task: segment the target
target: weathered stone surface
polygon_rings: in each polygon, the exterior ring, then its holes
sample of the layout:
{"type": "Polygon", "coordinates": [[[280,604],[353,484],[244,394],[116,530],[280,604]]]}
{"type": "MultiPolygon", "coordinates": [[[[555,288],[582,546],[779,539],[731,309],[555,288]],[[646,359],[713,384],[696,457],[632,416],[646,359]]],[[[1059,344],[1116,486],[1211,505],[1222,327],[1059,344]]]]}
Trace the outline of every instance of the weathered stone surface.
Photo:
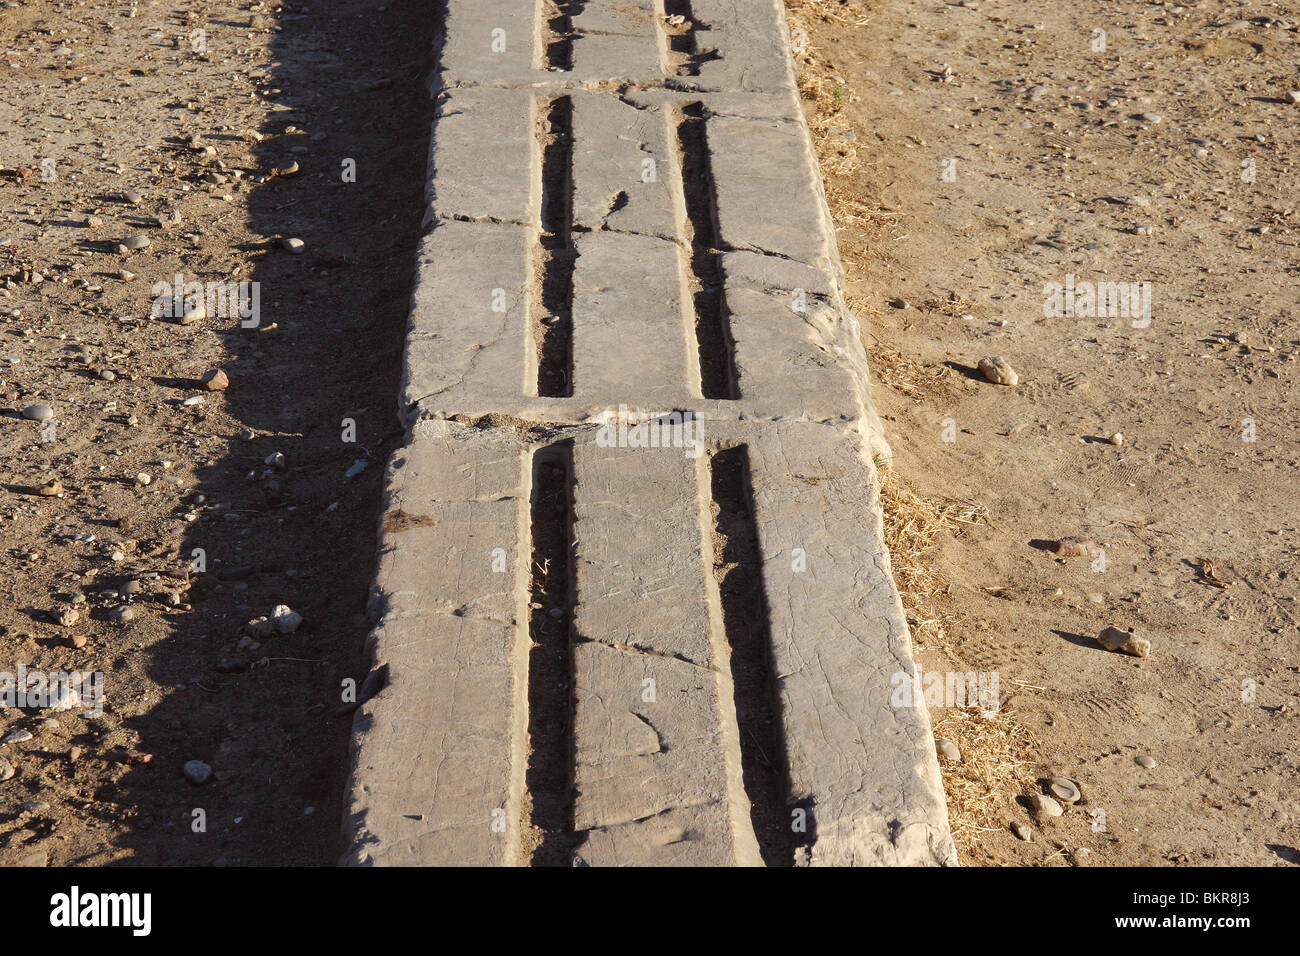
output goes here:
{"type": "Polygon", "coordinates": [[[387,670],[387,685],[357,712],[345,827],[351,846],[349,862],[406,865],[425,863],[481,865],[513,863],[519,842],[519,798],[511,793],[516,711],[515,661],[526,611],[526,563],[518,557],[524,460],[513,432],[485,432],[446,422],[420,422],[390,465],[372,615],[379,622],[369,641],[375,668],[387,670]],[[494,571],[494,550],[503,549],[505,571],[494,571]]]}
{"type": "Polygon", "coordinates": [[[430,157],[428,226],[419,252],[401,402],[409,440],[390,462],[370,642],[374,666],[358,707],[345,828],[351,863],[516,865],[530,862],[529,701],[548,688],[530,685],[533,460],[540,447],[562,441],[572,456],[572,607],[549,609],[571,626],[570,771],[573,861],[592,865],[747,865],[792,858],[795,865],[946,864],[954,861],[933,739],[925,709],[892,707],[894,677],[913,673],[907,626],[890,574],[872,459],[890,453],[871,403],[861,330],[844,302],[842,270],[787,51],[781,0],[692,0],[686,35],[672,34],[653,0],[592,0],[570,8],[569,40],[556,37],[541,5],[503,0],[449,0],[441,64],[432,85],[440,100],[430,157]],[[733,683],[735,610],[726,611],[716,580],[725,561],[755,561],[772,689],[754,716],[733,683]],[[713,451],[744,445],[751,508],[728,518],[749,527],[759,558],[722,554],[711,485],[713,451]],[[692,449],[599,441],[600,425],[622,405],[635,412],[690,411],[696,417],[692,449]],[[558,331],[566,340],[571,397],[539,397],[539,340],[558,331]],[[776,787],[747,781],[741,734],[778,733],[776,787]],[[701,364],[734,370],[737,398],[703,400],[701,364]],[[811,829],[783,835],[764,823],[796,812],[808,815],[811,829]],[[572,112],[549,110],[557,96],[569,96],[572,112]]]}

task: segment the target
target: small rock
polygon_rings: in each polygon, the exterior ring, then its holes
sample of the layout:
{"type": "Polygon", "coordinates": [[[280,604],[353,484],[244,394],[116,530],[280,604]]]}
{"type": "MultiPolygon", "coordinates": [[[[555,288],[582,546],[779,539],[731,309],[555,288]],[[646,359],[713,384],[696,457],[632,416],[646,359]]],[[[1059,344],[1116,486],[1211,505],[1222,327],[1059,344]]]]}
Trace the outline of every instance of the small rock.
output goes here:
{"type": "Polygon", "coordinates": [[[129,580],[121,587],[121,592],[125,594],[137,594],[144,588],[140,580],[129,580]]]}
{"type": "Polygon", "coordinates": [[[136,473],[135,479],[135,483],[144,486],[149,486],[152,482],[152,476],[144,472],[136,473]]]}
{"type": "Polygon", "coordinates": [[[275,633],[275,625],[267,616],[260,616],[247,622],[245,626],[245,633],[251,637],[259,639],[268,637],[275,633]]]}
{"type": "Polygon", "coordinates": [[[1058,540],[1053,547],[1055,555],[1066,557],[1088,557],[1097,547],[1096,542],[1091,539],[1070,536],[1058,540]]]}
{"type": "Polygon", "coordinates": [[[1012,367],[1001,356],[992,356],[979,359],[978,368],[987,380],[993,383],[1006,386],[1014,386],[1018,384],[1018,375],[1012,367]]]}
{"type": "Polygon", "coordinates": [[[200,394],[186,399],[181,402],[182,407],[191,407],[204,404],[206,403],[206,398],[200,394]]]}
{"type": "Polygon", "coordinates": [[[281,243],[285,249],[294,254],[302,254],[305,250],[305,242],[299,238],[284,238],[281,243]]]}
{"type": "Polygon", "coordinates": [[[264,464],[281,471],[285,470],[287,463],[284,455],[280,452],[275,452],[264,459],[264,464]]]}
{"type": "Polygon", "coordinates": [[[146,248],[151,244],[151,240],[149,236],[142,234],[137,234],[126,237],[120,244],[129,250],[138,250],[146,248]]]}
{"type": "Polygon", "coordinates": [[[132,205],[139,205],[143,200],[143,195],[137,191],[130,190],[123,193],[122,196],[125,201],[132,205]]]}
{"type": "Polygon", "coordinates": [[[0,738],[0,744],[21,743],[33,739],[33,735],[30,731],[20,728],[11,731],[2,738],[0,738]]]}
{"type": "Polygon", "coordinates": [[[196,760],[191,760],[186,763],[183,768],[183,773],[186,779],[191,783],[197,786],[204,784],[212,775],[213,771],[211,766],[202,761],[196,760]]]}
{"type": "Polygon", "coordinates": [[[290,176],[296,174],[299,170],[299,166],[297,162],[293,160],[289,160],[276,166],[273,171],[273,175],[278,176],[290,176]]]}
{"type": "Polygon", "coordinates": [[[1122,433],[1116,432],[1109,436],[1108,440],[1111,445],[1118,446],[1122,446],[1124,442],[1124,437],[1122,433]]]}
{"type": "Polygon", "coordinates": [[[50,809],[50,803],[39,800],[34,800],[25,802],[19,805],[19,810],[23,812],[42,813],[50,809]]]}
{"type": "Polygon", "coordinates": [[[37,488],[37,494],[46,497],[57,497],[65,493],[65,489],[60,480],[54,479],[42,485],[37,488]]]}
{"type": "Polygon", "coordinates": [[[302,614],[291,610],[287,605],[278,605],[271,610],[270,618],[277,632],[281,634],[292,634],[299,628],[303,620],[302,614]]]}
{"type": "Polygon", "coordinates": [[[80,615],[78,611],[69,607],[59,612],[57,616],[57,621],[60,626],[67,627],[72,627],[79,621],[80,615]]]}
{"type": "Polygon", "coordinates": [[[1026,842],[1032,842],[1033,838],[1033,832],[1031,828],[1024,824],[1018,821],[1013,821],[1010,825],[1010,829],[1017,838],[1026,842]]]}
{"type": "Polygon", "coordinates": [[[1157,124],[1162,121],[1162,117],[1158,114],[1150,112],[1145,112],[1138,114],[1136,114],[1134,118],[1140,122],[1152,124],[1157,124]]]}
{"type": "Polygon", "coordinates": [[[66,644],[70,647],[77,649],[84,648],[88,642],[88,635],[80,634],[71,635],[66,638],[66,644]]]}
{"type": "Polygon", "coordinates": [[[116,373],[110,370],[99,370],[98,376],[101,380],[111,382],[116,380],[116,373]]]}
{"type": "Polygon", "coordinates": [[[958,746],[950,740],[943,738],[936,738],[935,741],[938,754],[949,762],[958,763],[962,762],[962,755],[958,746]]]}
{"type": "Polygon", "coordinates": [[[368,466],[368,460],[358,459],[353,463],[345,473],[344,477],[350,479],[359,476],[368,466]]]}
{"type": "Polygon", "coordinates": [[[49,405],[43,404],[34,404],[23,409],[23,417],[30,420],[41,421],[51,420],[54,416],[54,411],[49,405]]]}
{"type": "Polygon", "coordinates": [[[1062,803],[1069,804],[1077,803],[1081,798],[1081,792],[1075,783],[1065,778],[1050,778],[1045,781],[1045,785],[1050,794],[1062,803]]]}
{"type": "Polygon", "coordinates": [[[1151,769],[1157,767],[1157,762],[1154,758],[1147,755],[1140,755],[1135,758],[1135,763],[1144,768],[1151,769]]]}
{"type": "Polygon", "coordinates": [[[1107,650],[1144,658],[1150,655],[1150,641],[1145,638],[1135,636],[1132,631],[1125,631],[1112,626],[1108,626],[1100,632],[1097,638],[1098,643],[1107,650]]]}
{"type": "Polygon", "coordinates": [[[117,623],[128,623],[134,619],[136,615],[135,610],[128,606],[116,607],[111,611],[109,616],[111,620],[117,623]]]}
{"type": "Polygon", "coordinates": [[[123,281],[128,282],[132,281],[136,278],[136,274],[126,269],[120,269],[117,276],[123,281]]]}
{"type": "Polygon", "coordinates": [[[26,855],[20,858],[19,865],[25,867],[41,868],[48,866],[48,856],[46,850],[37,850],[26,855]]]}
{"type": "Polygon", "coordinates": [[[229,385],[229,380],[227,375],[220,369],[212,369],[203,374],[200,381],[207,390],[212,391],[221,391],[227,389],[229,385]]]}
{"type": "Polygon", "coordinates": [[[1060,804],[1051,797],[1040,794],[1033,794],[1028,798],[1032,809],[1037,815],[1048,817],[1060,817],[1064,811],[1060,804]]]}
{"type": "Polygon", "coordinates": [[[4,758],[0,758],[0,783],[13,778],[16,772],[12,764],[4,758]]]}
{"type": "Polygon", "coordinates": [[[1284,96],[1287,103],[1292,104],[1300,104],[1300,91],[1288,91],[1284,96]]]}

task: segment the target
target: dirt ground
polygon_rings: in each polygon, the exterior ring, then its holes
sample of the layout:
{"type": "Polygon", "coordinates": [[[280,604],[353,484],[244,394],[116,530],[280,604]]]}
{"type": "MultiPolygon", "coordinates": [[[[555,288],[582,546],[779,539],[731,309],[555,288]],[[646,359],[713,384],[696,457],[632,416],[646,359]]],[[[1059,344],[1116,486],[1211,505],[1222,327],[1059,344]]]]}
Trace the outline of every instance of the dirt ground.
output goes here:
{"type": "Polygon", "coordinates": [[[936,522],[909,605],[923,670],[997,672],[1001,707],[993,723],[958,708],[931,708],[938,733],[962,747],[964,760],[943,767],[962,861],[968,864],[1131,865],[1280,865],[1300,863],[1297,785],[1300,444],[1297,440],[1300,262],[1294,213],[1300,108],[1284,95],[1300,88],[1300,7],[1293,3],[981,2],[788,0],[801,77],[849,280],[876,379],[874,395],[894,451],[890,479],[936,522]],[[1105,314],[1077,298],[1072,315],[1050,308],[1048,283],[1066,284],[1150,282],[1151,317],[1105,314]],[[1037,778],[1061,776],[1077,783],[1083,799],[1058,818],[1035,819],[1026,807],[1037,778]],[[1094,637],[1110,624],[1151,640],[1146,659],[1103,650],[1094,637]],[[1016,387],[991,384],[975,367],[984,356],[1001,356],[1019,373],[1016,387]],[[1086,557],[1057,557],[1048,543],[1069,535],[1092,540],[1086,557]],[[1032,843],[1012,836],[1011,822],[1031,828],[1032,843]]]}
{"type": "Polygon", "coordinates": [[[362,650],[384,460],[400,438],[394,403],[420,217],[430,112],[425,82],[432,64],[434,25],[424,3],[315,0],[312,4],[5,1],[0,7],[0,533],[0,671],[102,671],[105,714],[0,709],[0,738],[32,736],[0,744],[0,864],[329,864],[337,858],[350,715],[342,714],[344,679],[365,676],[362,650]],[[227,309],[190,324],[152,315],[156,281],[171,284],[178,273],[186,281],[259,284],[257,325],[227,309]],[[285,604],[304,618],[294,633],[245,639],[244,624],[285,604]],[[218,368],[229,378],[226,391],[206,391],[199,379],[218,368]],[[201,787],[182,775],[192,759],[213,768],[201,787]],[[21,415],[38,402],[51,406],[53,427],[21,415]],[[152,240],[139,251],[118,251],[132,234],[152,240]]]}

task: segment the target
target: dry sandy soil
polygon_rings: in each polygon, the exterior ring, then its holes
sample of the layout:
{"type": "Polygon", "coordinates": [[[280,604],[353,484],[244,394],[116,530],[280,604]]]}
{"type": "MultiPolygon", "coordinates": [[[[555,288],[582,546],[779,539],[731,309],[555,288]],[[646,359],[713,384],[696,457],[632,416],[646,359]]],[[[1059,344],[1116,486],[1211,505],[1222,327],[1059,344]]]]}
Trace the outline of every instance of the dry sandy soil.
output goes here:
{"type": "Polygon", "coordinates": [[[103,671],[107,706],[101,719],[0,709],[0,739],[25,730],[33,737],[0,745],[0,827],[0,863],[331,864],[337,857],[350,716],[341,713],[343,680],[364,677],[365,606],[373,565],[382,464],[400,437],[394,402],[422,200],[430,106],[424,83],[432,64],[432,22],[423,3],[316,0],[310,4],[8,1],[0,7],[0,575],[0,669],[103,671]],[[258,282],[261,314],[256,329],[217,315],[189,325],[150,317],[154,282],[258,282]],[[239,646],[244,623],[283,603],[304,616],[299,631],[239,646]],[[201,788],[181,775],[188,760],[206,761],[215,773],[201,788]],[[54,433],[20,415],[35,402],[53,407],[54,433]],[[197,380],[218,367],[230,378],[226,392],[206,392],[197,380]],[[117,244],[133,233],[152,239],[145,249],[122,255],[117,244]],[[196,547],[204,550],[206,573],[186,574],[196,547]],[[34,493],[54,479],[65,489],[55,498],[34,493]],[[343,182],[343,160],[356,160],[356,182],[343,182]],[[304,240],[300,255],[281,247],[284,237],[304,240]],[[344,477],[357,459],[371,464],[355,478],[344,477]],[[271,175],[291,161],[297,174],[271,175]]]}
{"type": "Polygon", "coordinates": [[[1293,865],[1300,862],[1297,810],[1298,579],[1300,268],[1295,214],[1300,108],[1284,96],[1300,87],[1300,7],[1292,3],[1216,3],[788,0],[805,91],[851,288],[876,377],[875,397],[894,451],[891,480],[915,491],[941,522],[908,599],[923,669],[998,672],[1001,712],[994,722],[957,709],[933,709],[938,734],[961,745],[966,759],[943,768],[962,860],[969,864],[1293,865]],[[1049,283],[1065,284],[1075,282],[1151,283],[1151,320],[1046,310],[1049,283]],[[1025,805],[1038,777],[1071,778],[1084,798],[1057,819],[1035,820],[1025,805]],[[1148,658],[1106,652],[1094,639],[1109,624],[1150,639],[1148,658]],[[999,354],[1019,373],[1015,388],[985,382],[975,365],[999,354]],[[1096,542],[1088,557],[1058,558],[1046,543],[1071,535],[1096,542]],[[1015,838],[1012,821],[1034,830],[1033,843],[1015,838]]]}
{"type": "MultiPolygon", "coordinates": [[[[1282,97],[1300,86],[1295,5],[789,0],[818,147],[893,449],[891,519],[923,667],[998,672],[999,716],[937,708],[937,729],[965,752],[944,771],[964,863],[1282,864],[1296,862],[1297,482],[1295,151],[1300,110],[1282,97]],[[1153,320],[1043,315],[1043,285],[1079,281],[1151,282],[1153,320]],[[1057,820],[1035,821],[1023,801],[1042,774],[1074,778],[1084,798],[1057,820]],[[1144,660],[1103,651],[1091,638],[1108,623],[1134,628],[1153,643],[1144,660]],[[1042,543],[1069,534],[1094,539],[1106,558],[1057,558],[1042,543]],[[996,353],[1020,373],[1015,388],[985,383],[973,366],[996,353]],[[1011,836],[1011,821],[1034,828],[1032,843],[1011,836]]],[[[0,669],[104,671],[107,708],[101,719],[0,709],[0,753],[0,864],[326,864],[336,859],[348,728],[341,683],[360,676],[382,464],[399,437],[393,406],[423,189],[433,26],[426,3],[319,0],[308,5],[0,2],[0,561],[0,669]],[[155,281],[259,282],[258,327],[216,315],[188,325],[150,316],[155,281]],[[283,603],[304,615],[301,629],[241,646],[243,624],[283,603]],[[186,782],[181,768],[197,758],[215,771],[202,787],[186,782]],[[36,402],[53,407],[55,431],[20,414],[36,402]],[[198,379],[220,367],[230,389],[207,393],[198,379]],[[145,233],[149,247],[124,255],[117,244],[145,233]],[[187,575],[193,549],[204,549],[207,571],[187,575]]]]}

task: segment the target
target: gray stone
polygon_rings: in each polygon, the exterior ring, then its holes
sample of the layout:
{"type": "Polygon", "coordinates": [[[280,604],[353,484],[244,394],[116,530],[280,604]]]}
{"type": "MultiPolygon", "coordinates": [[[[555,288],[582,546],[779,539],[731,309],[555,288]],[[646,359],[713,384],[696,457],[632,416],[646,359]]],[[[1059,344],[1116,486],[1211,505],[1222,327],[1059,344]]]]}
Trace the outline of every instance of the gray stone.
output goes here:
{"type": "Polygon", "coordinates": [[[213,773],[213,768],[205,762],[198,760],[190,760],[183,766],[183,774],[189,782],[197,786],[201,786],[209,780],[213,773]]]}
{"type": "Polygon", "coordinates": [[[1081,793],[1077,785],[1072,781],[1066,778],[1049,778],[1044,782],[1049,794],[1062,803],[1067,804],[1077,803],[1081,798],[1081,793]]]}
{"type": "Polygon", "coordinates": [[[51,420],[54,416],[54,411],[49,405],[43,404],[34,404],[23,409],[22,415],[29,420],[42,421],[51,420]]]}
{"type": "Polygon", "coordinates": [[[935,741],[937,751],[940,757],[950,762],[957,763],[962,762],[962,754],[959,748],[953,741],[943,738],[936,738],[935,741]]]}
{"type": "Polygon", "coordinates": [[[1108,626],[1100,632],[1097,638],[1098,643],[1107,650],[1144,658],[1150,655],[1151,644],[1148,639],[1134,635],[1131,630],[1126,631],[1116,627],[1108,626]]]}
{"type": "Polygon", "coordinates": [[[1029,798],[1030,805],[1033,812],[1043,817],[1060,817],[1064,811],[1059,802],[1051,797],[1041,794],[1032,794],[1029,798]]]}
{"type": "Polygon", "coordinates": [[[1155,768],[1157,766],[1157,762],[1154,758],[1147,755],[1140,755],[1135,758],[1135,763],[1142,767],[1149,769],[1155,768]]]}
{"type": "Polygon", "coordinates": [[[1002,356],[991,356],[979,359],[978,368],[988,382],[1006,386],[1014,386],[1018,384],[1019,380],[1018,374],[1002,356]]]}
{"type": "Polygon", "coordinates": [[[0,758],[0,782],[8,781],[15,776],[16,771],[11,762],[4,758],[0,758]]]}

